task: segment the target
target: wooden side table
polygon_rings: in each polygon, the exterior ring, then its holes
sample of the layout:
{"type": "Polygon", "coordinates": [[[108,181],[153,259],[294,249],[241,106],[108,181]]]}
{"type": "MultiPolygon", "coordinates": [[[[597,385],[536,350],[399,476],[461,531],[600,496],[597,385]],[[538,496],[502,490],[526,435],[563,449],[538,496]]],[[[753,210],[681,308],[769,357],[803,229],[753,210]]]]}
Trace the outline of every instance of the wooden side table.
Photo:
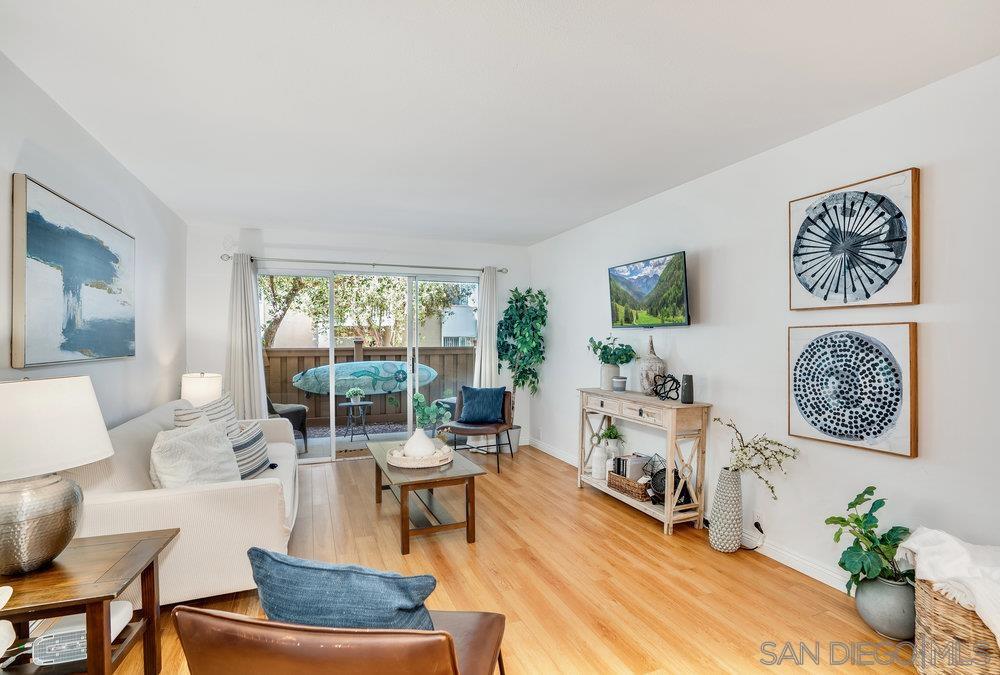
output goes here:
{"type": "Polygon", "coordinates": [[[30,621],[81,613],[86,613],[87,655],[85,670],[81,662],[59,666],[34,666],[23,656],[4,673],[74,673],[85,672],[89,675],[105,675],[113,672],[134,645],[142,638],[145,674],[152,675],[161,671],[157,556],[180,531],[173,529],[74,539],[50,566],[24,575],[0,576],[0,584],[13,587],[13,597],[0,612],[0,618],[12,621],[19,638],[26,639],[30,621]],[[110,603],[138,577],[140,577],[142,603],[138,618],[127,625],[112,645],[110,630],[110,603]]]}

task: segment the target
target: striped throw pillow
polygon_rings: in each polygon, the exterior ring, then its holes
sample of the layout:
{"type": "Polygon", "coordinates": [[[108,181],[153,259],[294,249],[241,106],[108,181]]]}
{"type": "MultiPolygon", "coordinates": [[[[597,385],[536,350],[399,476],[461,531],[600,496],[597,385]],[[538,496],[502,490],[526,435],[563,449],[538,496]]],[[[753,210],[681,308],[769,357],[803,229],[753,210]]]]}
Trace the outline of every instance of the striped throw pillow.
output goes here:
{"type": "Polygon", "coordinates": [[[257,477],[271,465],[267,451],[267,444],[260,424],[256,422],[239,422],[231,396],[228,392],[221,398],[198,407],[176,410],[174,416],[175,427],[185,427],[193,425],[200,418],[205,417],[212,423],[225,422],[227,435],[232,445],[240,472],[241,479],[245,480],[257,477]]]}
{"type": "Polygon", "coordinates": [[[231,396],[228,392],[221,398],[198,407],[175,410],[174,415],[174,422],[175,428],[191,426],[200,417],[204,415],[208,418],[209,422],[214,423],[223,421],[227,422],[226,431],[230,438],[240,430],[235,409],[231,396]]]}
{"type": "Polygon", "coordinates": [[[229,435],[239,468],[241,479],[246,480],[254,478],[258,476],[270,467],[270,461],[267,451],[267,445],[261,425],[257,422],[245,422],[238,425],[239,429],[237,433],[229,435]]]}

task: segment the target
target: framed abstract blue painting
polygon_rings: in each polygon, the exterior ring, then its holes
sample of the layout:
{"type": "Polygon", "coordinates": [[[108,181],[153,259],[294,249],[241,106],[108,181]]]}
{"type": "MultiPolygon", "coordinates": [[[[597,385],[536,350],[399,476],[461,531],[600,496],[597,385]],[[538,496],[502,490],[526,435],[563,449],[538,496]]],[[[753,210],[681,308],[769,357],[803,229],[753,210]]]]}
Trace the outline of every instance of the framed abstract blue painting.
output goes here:
{"type": "Polygon", "coordinates": [[[135,317],[134,294],[135,250],[134,237],[23,174],[13,174],[13,281],[12,366],[16,368],[90,360],[134,357],[135,353],[135,317]]]}

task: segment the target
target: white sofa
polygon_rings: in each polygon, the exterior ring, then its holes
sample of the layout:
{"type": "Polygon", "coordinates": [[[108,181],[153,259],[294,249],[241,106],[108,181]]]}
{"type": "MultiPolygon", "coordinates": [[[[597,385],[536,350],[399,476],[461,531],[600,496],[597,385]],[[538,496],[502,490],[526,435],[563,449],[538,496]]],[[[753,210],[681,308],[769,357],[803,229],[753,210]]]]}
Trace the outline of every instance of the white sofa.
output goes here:
{"type": "MultiPolygon", "coordinates": [[[[246,552],[252,545],[285,553],[297,511],[297,454],[291,425],[284,419],[260,420],[267,440],[270,460],[278,465],[255,479],[168,489],[154,489],[149,477],[150,450],[158,431],[173,428],[173,410],[192,407],[187,401],[180,400],[162,405],[109,431],[115,453],[108,459],[63,473],[79,483],[84,493],[83,513],[77,536],[82,537],[179,527],[180,533],[159,557],[160,602],[167,604],[255,588],[246,552]]],[[[133,586],[125,596],[136,604],[138,597],[133,586]]]]}

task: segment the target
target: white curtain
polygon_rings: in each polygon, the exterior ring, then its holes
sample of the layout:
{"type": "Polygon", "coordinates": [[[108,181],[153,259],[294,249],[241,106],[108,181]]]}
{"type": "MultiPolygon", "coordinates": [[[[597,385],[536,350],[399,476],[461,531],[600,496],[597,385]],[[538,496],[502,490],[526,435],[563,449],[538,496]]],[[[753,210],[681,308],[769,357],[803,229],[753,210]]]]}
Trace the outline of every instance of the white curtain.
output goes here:
{"type": "Polygon", "coordinates": [[[499,318],[497,303],[497,271],[495,267],[485,267],[480,276],[479,288],[478,331],[475,356],[473,387],[496,387],[498,379],[497,329],[499,318]]]}
{"type": "Polygon", "coordinates": [[[260,328],[257,273],[256,266],[249,254],[239,253],[233,255],[226,367],[223,385],[232,396],[239,419],[259,419],[267,417],[266,394],[260,328]]]}

